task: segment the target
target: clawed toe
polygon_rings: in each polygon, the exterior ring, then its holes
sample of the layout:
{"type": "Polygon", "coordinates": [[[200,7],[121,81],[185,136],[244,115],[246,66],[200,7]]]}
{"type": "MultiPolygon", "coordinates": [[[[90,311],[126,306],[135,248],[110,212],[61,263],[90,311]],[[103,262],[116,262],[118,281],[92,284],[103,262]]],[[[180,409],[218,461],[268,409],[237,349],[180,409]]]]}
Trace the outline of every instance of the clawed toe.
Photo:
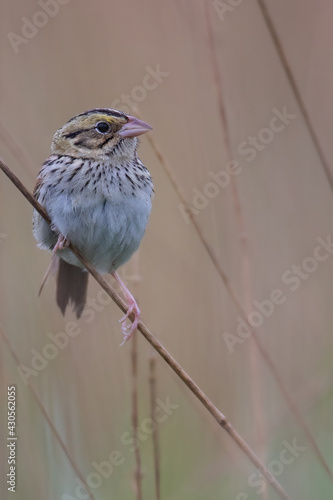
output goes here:
{"type": "Polygon", "coordinates": [[[139,323],[140,317],[140,311],[135,301],[133,303],[131,302],[128,307],[128,310],[124,317],[120,320],[119,321],[121,324],[121,329],[124,336],[124,339],[121,345],[124,345],[131,337],[135,330],[136,330],[139,323]],[[128,319],[131,314],[134,314],[134,319],[132,324],[126,324],[126,320],[128,319]]]}
{"type": "Polygon", "coordinates": [[[124,294],[127,304],[128,308],[126,313],[124,317],[120,321],[121,325],[121,329],[124,336],[124,339],[121,345],[127,342],[131,337],[133,333],[137,328],[140,320],[140,311],[136,301],[123,282],[117,273],[113,272],[112,274],[121,288],[124,294]],[[133,320],[132,324],[126,324],[126,320],[133,314],[133,320]]]}
{"type": "Polygon", "coordinates": [[[60,234],[59,233],[58,239],[55,246],[54,247],[52,252],[53,256],[59,250],[63,250],[64,248],[69,246],[69,240],[66,239],[66,237],[60,234]]]}

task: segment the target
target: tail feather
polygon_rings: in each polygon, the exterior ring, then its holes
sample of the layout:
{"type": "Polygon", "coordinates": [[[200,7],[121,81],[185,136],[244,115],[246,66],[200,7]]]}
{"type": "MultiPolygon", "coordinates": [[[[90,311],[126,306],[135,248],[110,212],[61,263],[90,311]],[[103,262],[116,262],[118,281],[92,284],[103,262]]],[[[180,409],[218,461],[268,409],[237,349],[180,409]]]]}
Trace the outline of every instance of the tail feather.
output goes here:
{"type": "Polygon", "coordinates": [[[73,304],[73,308],[76,314],[77,318],[80,318],[86,302],[88,278],[89,278],[89,273],[82,270],[76,266],[74,266],[61,259],[60,258],[57,280],[57,290],[56,297],[57,303],[64,316],[66,309],[69,304],[73,304]]]}

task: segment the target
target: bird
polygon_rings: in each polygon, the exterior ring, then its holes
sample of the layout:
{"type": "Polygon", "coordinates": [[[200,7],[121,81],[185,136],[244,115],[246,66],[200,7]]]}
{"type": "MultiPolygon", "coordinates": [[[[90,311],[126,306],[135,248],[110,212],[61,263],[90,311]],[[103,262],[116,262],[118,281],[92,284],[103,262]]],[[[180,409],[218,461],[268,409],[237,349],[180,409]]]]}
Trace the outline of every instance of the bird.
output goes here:
{"type": "Polygon", "coordinates": [[[125,342],[130,338],[140,322],[140,310],[134,298],[117,273],[117,269],[127,261],[138,248],[145,232],[151,210],[154,191],[153,181],[148,170],[137,156],[138,136],[152,130],[151,126],[137,118],[114,109],[104,108],[95,108],[74,116],[54,134],[50,155],[44,162],[39,172],[33,194],[35,198],[46,210],[51,221],[50,226],[35,209],[33,213],[33,233],[39,248],[52,252],[51,265],[43,281],[42,287],[52,269],[57,268],[56,301],[63,315],[68,305],[72,305],[77,317],[80,318],[85,306],[89,273],[68,247],[69,242],[78,248],[99,273],[112,275],[122,290],[127,304],[127,314],[120,320],[125,342]],[[126,321],[132,314],[134,319],[131,325],[126,321]]]}

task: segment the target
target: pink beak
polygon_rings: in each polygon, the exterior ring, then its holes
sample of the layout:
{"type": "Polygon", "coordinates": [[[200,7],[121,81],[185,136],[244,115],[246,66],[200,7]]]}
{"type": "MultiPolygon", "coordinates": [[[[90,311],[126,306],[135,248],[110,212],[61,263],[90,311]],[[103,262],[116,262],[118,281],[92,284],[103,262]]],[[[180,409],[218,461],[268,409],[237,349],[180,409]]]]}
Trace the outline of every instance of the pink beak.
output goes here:
{"type": "Polygon", "coordinates": [[[127,114],[128,122],[124,124],[118,133],[122,138],[129,138],[138,136],[143,134],[150,130],[153,130],[151,126],[135,117],[128,115],[127,114]]]}

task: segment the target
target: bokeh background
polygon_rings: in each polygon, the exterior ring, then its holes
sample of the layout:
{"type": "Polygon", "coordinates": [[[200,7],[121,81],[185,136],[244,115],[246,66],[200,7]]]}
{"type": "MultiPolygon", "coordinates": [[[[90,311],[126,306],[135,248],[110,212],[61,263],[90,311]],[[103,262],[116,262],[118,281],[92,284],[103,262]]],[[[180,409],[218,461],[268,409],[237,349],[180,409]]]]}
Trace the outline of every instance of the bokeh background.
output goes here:
{"type": "MultiPolygon", "coordinates": [[[[328,0],[255,1],[153,0],[130,1],[82,0],[59,1],[7,0],[1,1],[0,154],[31,191],[41,164],[49,154],[53,133],[72,116],[93,107],[113,107],[140,114],[155,130],[141,139],[140,156],[153,175],[156,193],[150,222],[138,255],[120,271],[140,303],[143,320],[245,438],[293,498],[331,500],[333,493],[332,471],[333,467],[333,333],[333,258],[330,247],[314,254],[319,240],[333,240],[332,145],[332,3],[328,0]],[[240,313],[218,270],[226,272],[230,286],[248,315],[257,309],[253,301],[268,301],[274,289],[282,290],[283,303],[274,307],[255,330],[258,339],[237,337],[240,313]],[[193,212],[194,224],[188,219],[165,164],[193,212]],[[217,260],[214,265],[202,241],[208,245],[217,260]],[[219,186],[211,177],[215,174],[226,181],[219,186]],[[294,406],[290,405],[277,380],[281,382],[294,406]],[[284,120],[271,120],[279,112],[284,120]],[[233,176],[227,175],[232,160],[233,176]]],[[[55,283],[51,279],[40,298],[36,297],[50,256],[37,248],[31,230],[32,207],[2,173],[0,183],[1,454],[1,498],[11,498],[7,490],[6,407],[7,385],[17,385],[17,499],[140,499],[136,477],[137,461],[131,440],[134,393],[138,400],[138,412],[142,498],[157,498],[153,437],[159,438],[161,489],[159,498],[172,499],[277,499],[277,495],[262,482],[249,461],[138,333],[137,338],[137,378],[132,377],[133,344],[120,347],[119,311],[90,279],[89,292],[92,314],[78,322],[69,311],[64,319],[55,304],[55,283]],[[155,359],[156,399],[172,404],[152,435],[150,416],[150,359],[155,359]],[[91,484],[90,497],[77,488],[79,474],[91,484]],[[57,351],[50,334],[68,343],[57,351]],[[113,452],[117,463],[111,473],[107,465],[113,452]],[[95,467],[104,462],[104,478],[95,467]],[[71,339],[64,332],[76,332],[71,339]]]]}

